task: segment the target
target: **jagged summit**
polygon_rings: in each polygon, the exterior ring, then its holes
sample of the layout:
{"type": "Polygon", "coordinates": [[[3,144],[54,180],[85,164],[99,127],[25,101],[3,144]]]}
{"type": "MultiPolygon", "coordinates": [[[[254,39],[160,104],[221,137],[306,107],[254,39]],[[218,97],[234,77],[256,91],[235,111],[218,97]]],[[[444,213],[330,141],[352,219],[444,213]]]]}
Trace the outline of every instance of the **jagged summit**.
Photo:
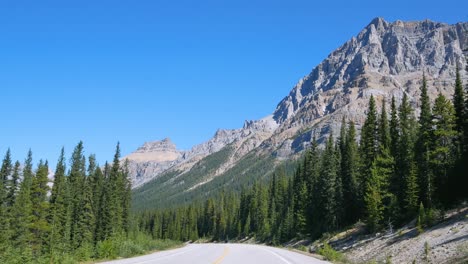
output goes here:
{"type": "Polygon", "coordinates": [[[172,142],[170,138],[165,138],[165,139],[158,141],[156,141],[146,142],[135,151],[137,153],[145,153],[161,151],[170,150],[176,151],[176,145],[172,142]]]}
{"type": "Polygon", "coordinates": [[[381,18],[376,18],[356,36],[334,51],[308,75],[299,81],[287,97],[279,103],[274,113],[275,120],[281,124],[287,123],[283,128],[310,123],[335,111],[367,95],[366,89],[385,89],[385,93],[395,94],[400,90],[408,90],[412,93],[416,92],[418,84],[417,76],[422,76],[423,70],[435,83],[431,83],[432,86],[437,85],[437,79],[452,80],[454,76],[456,64],[465,65],[463,51],[467,46],[467,35],[468,23],[462,23],[451,25],[431,21],[405,22],[397,21],[390,23],[381,18]]]}

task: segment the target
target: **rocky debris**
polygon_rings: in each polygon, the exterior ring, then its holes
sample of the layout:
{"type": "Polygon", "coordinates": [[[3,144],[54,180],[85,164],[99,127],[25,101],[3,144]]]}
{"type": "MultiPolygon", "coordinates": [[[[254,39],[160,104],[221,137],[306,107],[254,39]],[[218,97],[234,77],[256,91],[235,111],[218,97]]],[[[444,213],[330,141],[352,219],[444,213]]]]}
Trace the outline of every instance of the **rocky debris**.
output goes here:
{"type": "Polygon", "coordinates": [[[383,263],[390,258],[392,263],[425,263],[466,263],[462,261],[468,261],[468,207],[448,212],[443,221],[419,234],[414,226],[415,220],[407,226],[395,231],[364,236],[356,230],[348,230],[349,234],[344,233],[337,239],[333,237],[329,243],[339,250],[344,252],[350,263],[368,263],[373,261],[379,263],[383,263]]]}

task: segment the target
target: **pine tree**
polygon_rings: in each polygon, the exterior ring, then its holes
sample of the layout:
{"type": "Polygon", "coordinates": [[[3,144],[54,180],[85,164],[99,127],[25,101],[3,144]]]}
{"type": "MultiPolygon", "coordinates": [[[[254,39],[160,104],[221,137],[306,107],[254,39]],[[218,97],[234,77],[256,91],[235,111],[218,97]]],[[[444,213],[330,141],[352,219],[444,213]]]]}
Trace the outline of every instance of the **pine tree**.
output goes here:
{"type": "Polygon", "coordinates": [[[357,193],[358,164],[359,162],[358,147],[356,139],[356,132],[354,122],[350,121],[349,127],[347,131],[345,148],[344,153],[342,156],[342,164],[343,170],[341,175],[342,179],[343,189],[343,206],[345,219],[344,220],[344,224],[350,224],[357,220],[359,216],[359,207],[357,193]]]}
{"type": "Polygon", "coordinates": [[[360,178],[358,182],[358,196],[362,204],[365,193],[365,190],[367,185],[367,181],[370,176],[370,170],[373,162],[377,155],[378,137],[378,127],[377,112],[374,98],[371,94],[369,101],[369,106],[366,119],[363,126],[361,131],[360,152],[360,178]]]}
{"type": "Polygon", "coordinates": [[[32,222],[30,226],[31,231],[33,236],[31,243],[33,251],[37,257],[43,252],[43,247],[46,241],[50,227],[47,221],[48,212],[49,208],[49,203],[47,199],[47,194],[49,190],[48,181],[48,167],[47,160],[44,164],[42,160],[39,163],[38,168],[36,174],[33,178],[31,188],[31,201],[34,206],[32,208],[32,222]]]}
{"type": "Polygon", "coordinates": [[[113,215],[111,215],[110,207],[111,195],[112,195],[111,190],[109,175],[110,167],[108,163],[106,162],[104,167],[104,171],[103,176],[104,180],[100,197],[99,203],[99,207],[97,221],[96,232],[96,241],[101,241],[110,238],[112,234],[112,219],[113,215]]]}
{"type": "Polygon", "coordinates": [[[433,118],[434,128],[432,137],[434,146],[431,155],[431,163],[434,171],[437,193],[439,194],[439,198],[445,202],[448,202],[450,196],[450,185],[449,172],[453,167],[456,156],[456,147],[454,143],[457,135],[456,126],[456,117],[454,108],[450,101],[445,98],[442,94],[439,94],[435,101],[433,109],[433,118]]]}
{"type": "Polygon", "coordinates": [[[131,196],[131,184],[130,175],[128,167],[129,166],[128,161],[129,160],[125,159],[123,167],[121,174],[122,180],[122,195],[121,199],[122,203],[122,219],[123,231],[128,232],[130,224],[130,218],[131,196]]]}
{"type": "Polygon", "coordinates": [[[109,213],[112,217],[110,218],[111,222],[107,224],[109,224],[112,231],[112,235],[116,235],[121,233],[123,231],[122,226],[122,214],[123,210],[122,205],[122,191],[124,184],[122,175],[120,167],[120,145],[118,142],[116,148],[113,163],[110,170],[108,182],[108,193],[109,191],[108,200],[108,207],[109,213]]]}
{"type": "Polygon", "coordinates": [[[382,108],[380,118],[378,122],[378,127],[379,125],[378,132],[378,138],[379,146],[380,144],[379,150],[383,149],[390,149],[391,145],[391,140],[389,123],[387,115],[385,100],[383,100],[382,104],[382,108]]]}
{"type": "Polygon", "coordinates": [[[18,187],[19,182],[20,166],[20,162],[16,160],[14,167],[11,180],[9,185],[7,197],[7,205],[10,211],[11,211],[12,208],[15,202],[16,197],[18,192],[19,186],[18,187]]]}
{"type": "Polygon", "coordinates": [[[68,230],[70,222],[69,215],[69,203],[67,194],[67,190],[65,174],[66,169],[64,149],[62,147],[61,152],[56,168],[54,176],[54,180],[51,192],[50,201],[50,207],[48,219],[51,230],[49,241],[51,256],[53,257],[57,254],[67,251],[70,240],[69,236],[70,230],[68,230]]]}
{"type": "Polygon", "coordinates": [[[391,142],[390,151],[395,160],[398,160],[399,150],[399,142],[400,128],[398,116],[398,112],[394,96],[392,96],[391,105],[391,110],[390,129],[389,127],[390,132],[391,142]]]}
{"type": "MultiPolygon", "coordinates": [[[[468,169],[468,84],[466,84],[465,90],[464,115],[463,142],[464,148],[463,146],[464,152],[462,156],[461,163],[462,165],[458,175],[459,180],[458,181],[458,190],[459,196],[463,199],[468,198],[468,193],[463,186],[468,186],[468,174],[464,172],[468,169]]],[[[466,61],[465,65],[466,65],[465,71],[468,76],[468,56],[465,56],[466,61]]]]}
{"type": "Polygon", "coordinates": [[[322,156],[321,167],[321,177],[319,177],[317,185],[318,185],[317,209],[316,211],[320,220],[317,224],[320,231],[330,231],[337,227],[336,210],[336,180],[337,176],[336,159],[332,134],[331,132],[329,138],[325,147],[325,151],[322,156]]]}
{"type": "Polygon", "coordinates": [[[7,184],[8,178],[12,172],[12,167],[11,154],[10,149],[8,149],[3,160],[2,165],[0,171],[0,179],[3,183],[4,188],[5,188],[9,185],[7,184]]]}
{"type": "Polygon", "coordinates": [[[369,106],[366,119],[361,132],[361,148],[362,162],[363,166],[362,171],[363,183],[365,180],[370,173],[370,168],[373,162],[377,155],[378,137],[378,127],[377,112],[374,98],[371,94],[369,101],[369,106]]]}
{"type": "Polygon", "coordinates": [[[8,191],[7,186],[7,182],[12,170],[11,158],[10,153],[10,149],[8,149],[3,160],[2,165],[0,171],[0,252],[4,251],[5,247],[8,242],[10,237],[9,214],[9,210],[7,202],[7,195],[8,191]]]}
{"type": "Polygon", "coordinates": [[[385,147],[381,143],[380,149],[380,153],[374,161],[371,168],[371,176],[366,187],[365,200],[367,212],[367,222],[371,231],[375,231],[382,227],[384,219],[391,219],[395,217],[388,209],[390,206],[392,199],[392,195],[389,190],[391,177],[394,175],[394,169],[395,163],[393,158],[390,153],[389,149],[385,147]]]}
{"type": "Polygon", "coordinates": [[[89,195],[90,199],[90,205],[92,209],[92,221],[94,225],[92,232],[93,236],[93,241],[97,243],[97,236],[99,225],[98,220],[100,216],[100,203],[103,187],[103,183],[104,181],[102,172],[96,162],[96,158],[94,154],[91,154],[88,159],[88,171],[87,169],[88,175],[86,181],[87,187],[86,191],[89,191],[90,193],[85,195],[89,195]]]}
{"type": "Polygon", "coordinates": [[[367,223],[368,227],[372,232],[377,231],[381,227],[381,223],[383,219],[383,207],[381,190],[380,181],[381,175],[379,175],[378,168],[375,164],[377,163],[375,161],[371,168],[371,173],[367,182],[366,187],[364,199],[366,207],[367,217],[367,223]]]}
{"type": "Polygon", "coordinates": [[[432,116],[429,97],[427,93],[427,82],[424,74],[421,89],[421,100],[419,123],[419,130],[415,153],[418,166],[418,181],[421,191],[420,195],[423,202],[429,209],[432,205],[432,195],[433,189],[432,174],[429,163],[429,156],[431,141],[432,119],[431,114],[432,116]]]}
{"type": "Polygon", "coordinates": [[[405,92],[399,111],[400,130],[399,151],[397,162],[398,174],[397,180],[399,183],[399,190],[397,194],[403,208],[412,209],[413,203],[413,199],[416,199],[416,208],[419,200],[417,194],[417,178],[414,157],[414,149],[416,133],[416,119],[415,121],[413,110],[408,100],[407,94],[405,92]],[[417,197],[407,197],[411,194],[417,197]]]}
{"type": "Polygon", "coordinates": [[[83,230],[80,230],[80,226],[79,221],[81,213],[85,179],[85,158],[83,154],[83,142],[80,141],[75,148],[72,154],[69,177],[70,204],[71,223],[70,230],[70,238],[72,249],[76,249],[80,246],[83,240],[83,230]]]}
{"type": "Polygon", "coordinates": [[[23,171],[23,179],[20,185],[20,188],[12,210],[12,219],[16,220],[11,222],[12,235],[12,239],[14,246],[19,247],[25,247],[31,242],[32,236],[29,228],[32,222],[32,214],[31,191],[31,187],[33,175],[32,166],[32,154],[31,150],[29,150],[27,158],[25,161],[23,171]]]}
{"type": "Polygon", "coordinates": [[[80,235],[78,247],[89,247],[94,241],[95,221],[95,217],[92,206],[92,190],[91,184],[88,177],[86,177],[83,188],[83,194],[80,205],[81,211],[78,217],[77,222],[77,228],[79,231],[80,235]]]}
{"type": "Polygon", "coordinates": [[[417,182],[417,178],[416,165],[413,161],[410,165],[410,166],[408,174],[405,179],[406,181],[405,185],[404,204],[404,208],[406,211],[407,217],[411,218],[412,217],[416,214],[418,206],[419,196],[419,187],[417,182]]]}
{"type": "Polygon", "coordinates": [[[93,174],[90,175],[91,179],[90,180],[92,188],[93,196],[92,194],[93,200],[93,207],[95,207],[95,215],[98,215],[98,213],[100,206],[100,198],[102,194],[104,182],[104,176],[102,171],[100,167],[97,167],[93,174]]]}
{"type": "Polygon", "coordinates": [[[340,130],[340,134],[335,145],[335,156],[337,172],[335,193],[336,207],[336,216],[337,226],[342,226],[345,221],[345,211],[344,206],[345,202],[344,202],[343,178],[342,176],[345,169],[343,162],[343,157],[345,153],[346,139],[346,133],[347,135],[346,126],[346,122],[343,116],[340,130]]]}
{"type": "MultiPolygon", "coordinates": [[[[465,94],[464,92],[460,74],[458,64],[456,69],[455,92],[453,98],[453,102],[455,113],[455,128],[458,133],[457,140],[461,147],[465,145],[464,138],[464,130],[465,116],[467,115],[465,107],[465,94]]],[[[459,154],[461,154],[464,149],[459,149],[459,154]]]]}
{"type": "MultiPolygon", "coordinates": [[[[318,215],[315,213],[317,209],[315,201],[317,200],[318,187],[317,183],[320,172],[320,163],[321,163],[318,146],[315,135],[312,140],[310,149],[307,152],[305,162],[307,162],[307,169],[305,172],[305,179],[307,190],[307,199],[306,197],[307,204],[306,221],[307,219],[308,232],[312,234],[315,228],[314,224],[316,221],[318,215]]],[[[280,178],[279,176],[278,183],[278,194],[276,200],[276,207],[282,214],[286,213],[284,208],[287,200],[284,193],[285,185],[285,174],[283,170],[280,178]],[[279,209],[283,207],[283,210],[279,209]]]]}

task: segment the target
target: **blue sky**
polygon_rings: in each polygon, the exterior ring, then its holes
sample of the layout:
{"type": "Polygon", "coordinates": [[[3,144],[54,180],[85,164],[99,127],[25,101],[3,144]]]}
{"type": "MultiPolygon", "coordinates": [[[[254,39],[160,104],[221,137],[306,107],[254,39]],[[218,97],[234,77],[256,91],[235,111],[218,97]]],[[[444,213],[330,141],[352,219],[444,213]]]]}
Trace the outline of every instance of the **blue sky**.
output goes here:
{"type": "Polygon", "coordinates": [[[272,113],[278,103],[302,76],[307,74],[332,51],[356,34],[375,17],[380,16],[388,21],[429,19],[449,23],[468,21],[468,1],[319,1],[221,1],[181,1],[177,0],[157,1],[42,1],[0,0],[0,108],[2,119],[0,130],[0,156],[10,147],[15,159],[23,160],[28,149],[32,148],[35,159],[44,158],[55,164],[61,147],[65,147],[68,157],[78,141],[83,139],[87,154],[95,152],[101,163],[112,158],[116,142],[120,140],[123,154],[128,154],[144,142],[170,137],[181,149],[187,149],[210,138],[218,128],[239,128],[245,120],[258,119],[272,113]]]}

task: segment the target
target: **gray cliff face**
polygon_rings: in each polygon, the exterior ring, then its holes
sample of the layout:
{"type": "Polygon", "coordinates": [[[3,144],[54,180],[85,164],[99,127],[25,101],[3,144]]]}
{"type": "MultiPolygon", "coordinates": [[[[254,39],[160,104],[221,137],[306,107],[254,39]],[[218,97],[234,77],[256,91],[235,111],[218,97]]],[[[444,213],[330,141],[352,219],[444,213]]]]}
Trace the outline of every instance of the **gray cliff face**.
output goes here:
{"type": "Polygon", "coordinates": [[[199,160],[222,149],[229,144],[234,150],[225,164],[221,164],[215,177],[234,165],[241,158],[251,151],[273,153],[278,160],[291,158],[307,147],[313,136],[317,137],[320,143],[330,132],[338,134],[342,117],[354,121],[359,129],[364,120],[369,98],[372,94],[377,100],[379,109],[384,101],[388,104],[393,95],[399,103],[404,94],[408,95],[416,111],[419,104],[419,89],[424,72],[428,81],[429,94],[432,100],[439,92],[452,97],[456,66],[459,65],[465,84],[468,77],[464,71],[466,64],[465,56],[468,55],[468,22],[451,25],[429,21],[407,22],[397,21],[390,23],[380,18],[376,18],[356,36],[334,51],[308,75],[304,77],[278,105],[272,116],[256,121],[246,121],[242,128],[231,130],[218,130],[212,139],[187,151],[177,150],[174,144],[169,140],[147,143],[125,158],[130,161],[134,186],[138,186],[168,171],[179,171],[182,176],[199,160]]]}
{"type": "MultiPolygon", "coordinates": [[[[406,93],[412,101],[413,106],[417,108],[421,80],[424,72],[428,80],[429,93],[432,99],[440,92],[450,97],[452,96],[456,65],[464,69],[466,62],[465,57],[468,44],[468,22],[451,25],[429,21],[388,23],[381,18],[375,18],[364,30],[333,52],[308,75],[302,79],[278,105],[274,113],[274,119],[281,125],[273,137],[285,138],[297,136],[295,140],[284,141],[274,140],[281,151],[277,153],[279,157],[287,157],[294,153],[303,149],[314,134],[321,141],[330,131],[337,133],[343,116],[348,120],[353,120],[359,128],[365,117],[365,112],[370,94],[375,96],[381,107],[381,102],[389,102],[394,95],[398,103],[406,93]],[[307,129],[311,130],[303,133],[307,129]]],[[[466,80],[468,76],[463,72],[462,77],[466,80]]]]}

